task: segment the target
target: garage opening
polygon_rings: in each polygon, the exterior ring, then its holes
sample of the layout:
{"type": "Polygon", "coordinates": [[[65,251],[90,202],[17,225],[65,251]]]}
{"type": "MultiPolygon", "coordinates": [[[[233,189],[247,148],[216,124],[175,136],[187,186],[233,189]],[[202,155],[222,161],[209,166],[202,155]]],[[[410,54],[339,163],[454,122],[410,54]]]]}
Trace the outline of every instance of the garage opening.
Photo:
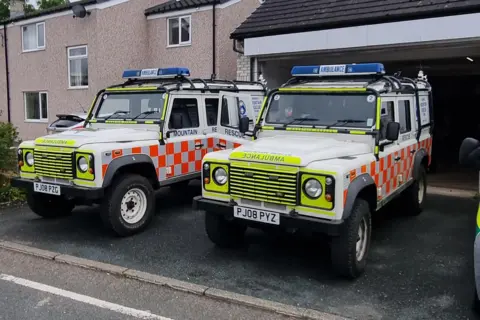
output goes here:
{"type": "Polygon", "coordinates": [[[268,88],[273,88],[281,85],[290,78],[290,69],[294,65],[348,63],[353,62],[383,62],[389,75],[400,70],[402,76],[414,78],[418,75],[419,70],[423,70],[433,88],[434,110],[434,119],[435,123],[432,156],[432,164],[429,174],[429,183],[434,186],[477,191],[479,187],[478,175],[458,165],[458,154],[460,145],[465,137],[475,137],[480,140],[480,56],[465,56],[473,49],[467,50],[458,47],[450,50],[443,48],[440,54],[429,47],[428,52],[411,50],[400,51],[390,49],[386,52],[356,52],[289,57],[286,56],[259,60],[260,71],[267,81],[268,88]],[[414,57],[427,57],[431,59],[420,59],[414,57]]]}

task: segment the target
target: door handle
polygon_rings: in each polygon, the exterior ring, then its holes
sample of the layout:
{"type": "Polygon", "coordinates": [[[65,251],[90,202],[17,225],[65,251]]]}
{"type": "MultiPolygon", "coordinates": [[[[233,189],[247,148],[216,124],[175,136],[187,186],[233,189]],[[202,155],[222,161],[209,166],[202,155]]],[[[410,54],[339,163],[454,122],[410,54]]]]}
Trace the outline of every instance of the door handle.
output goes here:
{"type": "Polygon", "coordinates": [[[195,144],[195,148],[198,149],[203,147],[205,145],[201,144],[195,144]]]}
{"type": "Polygon", "coordinates": [[[414,154],[416,151],[416,149],[414,149],[409,152],[412,154],[414,154]]]}
{"type": "Polygon", "coordinates": [[[217,143],[217,147],[222,148],[226,148],[226,145],[218,144],[217,143]]]}
{"type": "Polygon", "coordinates": [[[402,158],[401,157],[397,157],[393,160],[396,162],[400,161],[402,158]]]}

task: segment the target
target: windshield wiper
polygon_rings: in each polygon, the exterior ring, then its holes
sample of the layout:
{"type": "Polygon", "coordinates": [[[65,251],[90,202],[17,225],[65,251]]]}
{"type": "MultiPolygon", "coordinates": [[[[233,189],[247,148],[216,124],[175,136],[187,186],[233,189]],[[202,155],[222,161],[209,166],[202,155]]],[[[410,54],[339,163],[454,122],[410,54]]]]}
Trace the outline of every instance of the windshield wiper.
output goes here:
{"type": "Polygon", "coordinates": [[[286,127],[287,127],[287,126],[292,124],[298,121],[299,121],[299,124],[303,123],[305,121],[317,121],[320,119],[312,118],[296,118],[287,123],[282,126],[286,127]]]}
{"type": "Polygon", "coordinates": [[[343,125],[350,123],[360,123],[367,122],[364,120],[346,119],[342,120],[336,120],[338,121],[334,123],[327,126],[326,125],[326,129],[328,129],[334,126],[343,125]]]}
{"type": "Polygon", "coordinates": [[[147,111],[140,113],[140,114],[133,118],[131,119],[134,120],[143,115],[146,115],[144,116],[149,115],[157,112],[155,111],[147,111]]]}
{"type": "Polygon", "coordinates": [[[109,119],[113,116],[119,114],[127,114],[130,112],[124,111],[118,111],[120,110],[116,111],[109,116],[105,118],[105,121],[109,119]]]}

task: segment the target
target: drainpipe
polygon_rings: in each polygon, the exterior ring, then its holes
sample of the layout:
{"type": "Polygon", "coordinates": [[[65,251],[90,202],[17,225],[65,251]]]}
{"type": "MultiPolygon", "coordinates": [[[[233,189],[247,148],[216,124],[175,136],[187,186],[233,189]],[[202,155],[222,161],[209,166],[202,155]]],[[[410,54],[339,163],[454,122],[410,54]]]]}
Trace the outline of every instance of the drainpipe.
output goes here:
{"type": "Polygon", "coordinates": [[[213,15],[212,20],[212,44],[213,48],[212,57],[212,79],[216,79],[216,4],[217,0],[213,2],[213,6],[212,15],[213,15]]]}
{"type": "Polygon", "coordinates": [[[3,33],[4,39],[4,47],[5,61],[6,81],[7,101],[7,115],[8,123],[11,123],[11,107],[10,86],[9,68],[8,55],[8,50],[7,29],[7,25],[5,24],[3,25],[4,29],[4,35],[3,33]]]}

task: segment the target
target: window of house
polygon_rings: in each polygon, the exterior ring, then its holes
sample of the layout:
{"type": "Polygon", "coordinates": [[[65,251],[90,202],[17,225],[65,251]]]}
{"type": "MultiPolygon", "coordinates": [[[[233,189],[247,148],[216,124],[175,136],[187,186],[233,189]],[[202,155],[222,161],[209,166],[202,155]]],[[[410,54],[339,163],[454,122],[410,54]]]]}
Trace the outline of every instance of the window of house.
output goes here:
{"type": "Polygon", "coordinates": [[[46,92],[24,92],[25,114],[25,119],[32,121],[48,121],[48,98],[46,92]]]}
{"type": "Polygon", "coordinates": [[[399,117],[398,121],[400,124],[400,133],[406,133],[411,131],[411,118],[410,105],[410,101],[408,100],[399,100],[398,103],[399,117]]]}
{"type": "Polygon", "coordinates": [[[39,23],[22,26],[22,48],[24,52],[40,50],[45,48],[45,22],[39,23]]]}
{"type": "Polygon", "coordinates": [[[199,121],[199,115],[198,104],[197,99],[185,98],[176,98],[173,103],[169,123],[169,128],[172,129],[198,128],[200,126],[199,121]]]}
{"type": "Polygon", "coordinates": [[[191,16],[185,16],[179,17],[171,18],[167,20],[168,26],[168,46],[187,45],[191,43],[191,16]]]}
{"type": "Polygon", "coordinates": [[[217,125],[218,113],[218,109],[219,99],[217,98],[206,98],[205,101],[207,120],[207,125],[210,126],[215,126],[217,125]]]}
{"type": "Polygon", "coordinates": [[[69,87],[72,88],[84,88],[88,87],[88,50],[87,46],[79,46],[67,48],[68,54],[68,65],[69,87]]]}

